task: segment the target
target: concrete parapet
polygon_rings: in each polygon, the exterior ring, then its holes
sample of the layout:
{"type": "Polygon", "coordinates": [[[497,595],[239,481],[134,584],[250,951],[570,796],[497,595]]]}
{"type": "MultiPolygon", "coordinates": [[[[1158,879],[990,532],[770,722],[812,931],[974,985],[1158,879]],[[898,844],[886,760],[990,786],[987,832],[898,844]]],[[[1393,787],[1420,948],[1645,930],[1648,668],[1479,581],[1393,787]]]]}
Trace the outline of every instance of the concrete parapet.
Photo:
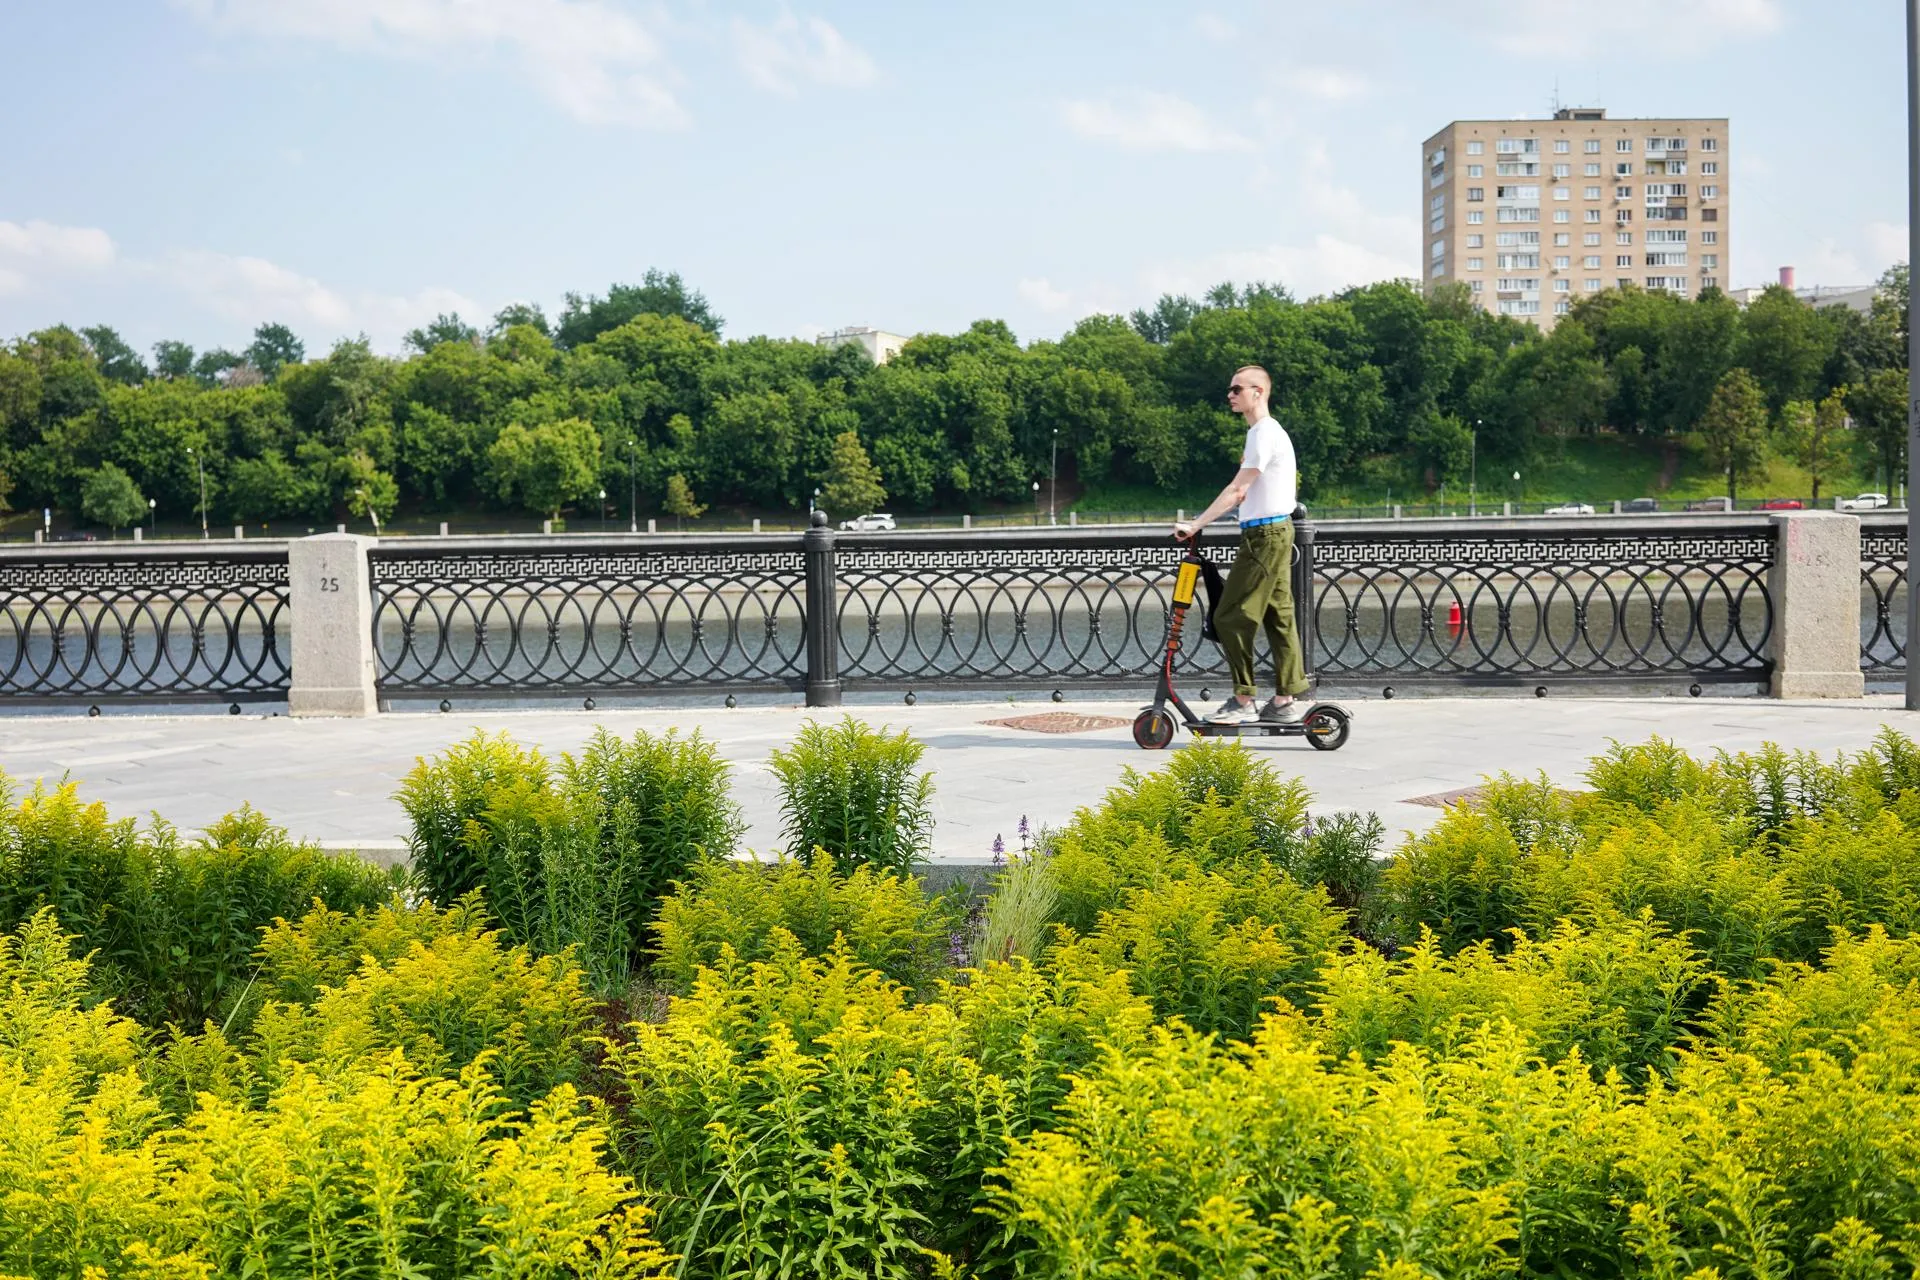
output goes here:
{"type": "Polygon", "coordinates": [[[1804,511],[1778,514],[1771,518],[1777,539],[1768,585],[1773,614],[1771,693],[1779,698],[1860,698],[1865,692],[1860,660],[1860,520],[1852,515],[1832,512],[1804,511]]]}
{"type": "Polygon", "coordinates": [[[289,713],[294,716],[368,716],[377,713],[370,571],[367,552],[375,539],[338,533],[300,538],[289,542],[289,586],[293,633],[289,713]]]}

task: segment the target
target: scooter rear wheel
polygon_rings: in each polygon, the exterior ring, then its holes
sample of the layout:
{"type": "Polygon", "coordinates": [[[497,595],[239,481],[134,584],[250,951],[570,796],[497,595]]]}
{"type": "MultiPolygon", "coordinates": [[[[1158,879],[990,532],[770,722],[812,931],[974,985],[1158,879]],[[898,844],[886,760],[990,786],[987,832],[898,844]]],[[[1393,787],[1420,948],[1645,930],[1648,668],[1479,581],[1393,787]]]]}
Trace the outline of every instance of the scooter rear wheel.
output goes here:
{"type": "Polygon", "coordinates": [[[1350,733],[1351,721],[1345,713],[1331,707],[1324,707],[1311,712],[1304,721],[1305,735],[1313,748],[1324,751],[1337,750],[1344,745],[1350,733]]]}
{"type": "Polygon", "coordinates": [[[1173,717],[1163,710],[1149,708],[1141,712],[1132,724],[1133,737],[1137,745],[1143,749],[1152,750],[1165,749],[1171,742],[1175,733],[1173,717]]]}

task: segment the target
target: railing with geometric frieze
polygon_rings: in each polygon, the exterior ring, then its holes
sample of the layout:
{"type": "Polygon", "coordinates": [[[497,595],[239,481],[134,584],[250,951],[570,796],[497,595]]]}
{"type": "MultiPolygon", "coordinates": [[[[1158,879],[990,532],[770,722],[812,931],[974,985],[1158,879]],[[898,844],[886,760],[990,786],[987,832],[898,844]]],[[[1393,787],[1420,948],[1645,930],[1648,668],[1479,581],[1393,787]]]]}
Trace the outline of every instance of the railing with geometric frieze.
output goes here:
{"type": "Polygon", "coordinates": [[[803,670],[804,578],[799,536],[764,535],[738,539],[554,539],[419,540],[384,542],[370,552],[378,685],[387,690],[520,692],[718,687],[745,689],[798,688],[803,670]]]}
{"type": "Polygon", "coordinates": [[[1906,670],[1907,542],[1904,515],[1897,522],[1871,516],[1862,520],[1861,583],[1861,668],[1871,677],[1902,673],[1906,670]]]}
{"type": "Polygon", "coordinates": [[[1751,524],[1724,527],[1644,528],[1634,531],[1510,529],[1410,536],[1348,530],[1319,532],[1314,541],[1313,662],[1322,680],[1382,677],[1488,682],[1597,677],[1678,677],[1707,682],[1764,679],[1770,669],[1768,643],[1774,618],[1766,584],[1775,546],[1771,529],[1751,524]]]}
{"type": "Polygon", "coordinates": [[[194,548],[124,546],[113,549],[42,547],[0,550],[0,701],[81,699],[106,703],[127,698],[235,702],[285,697],[289,684],[287,548],[283,542],[194,548]]]}

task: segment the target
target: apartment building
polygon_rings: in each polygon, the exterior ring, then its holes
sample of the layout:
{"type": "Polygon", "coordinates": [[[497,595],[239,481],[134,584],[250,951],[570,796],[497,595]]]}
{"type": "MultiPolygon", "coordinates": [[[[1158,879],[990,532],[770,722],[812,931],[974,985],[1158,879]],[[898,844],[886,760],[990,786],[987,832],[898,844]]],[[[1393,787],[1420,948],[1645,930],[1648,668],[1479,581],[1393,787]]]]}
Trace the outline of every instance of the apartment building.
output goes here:
{"type": "Polygon", "coordinates": [[[1580,297],[1629,284],[1691,297],[1710,287],[1726,288],[1729,246],[1728,119],[1609,119],[1604,108],[1570,107],[1542,120],[1456,120],[1428,139],[1423,147],[1421,224],[1426,230],[1422,259],[1427,287],[1461,281],[1483,307],[1549,328],[1580,297]]]}

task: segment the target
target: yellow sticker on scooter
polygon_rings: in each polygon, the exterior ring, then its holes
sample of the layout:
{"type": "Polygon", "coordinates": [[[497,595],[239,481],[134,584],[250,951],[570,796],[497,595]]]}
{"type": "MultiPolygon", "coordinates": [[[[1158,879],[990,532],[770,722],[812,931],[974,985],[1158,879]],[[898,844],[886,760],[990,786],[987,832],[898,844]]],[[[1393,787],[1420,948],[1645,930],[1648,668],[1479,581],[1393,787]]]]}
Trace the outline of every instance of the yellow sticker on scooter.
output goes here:
{"type": "Polygon", "coordinates": [[[1173,603],[1183,606],[1189,605],[1194,601],[1196,583],[1199,575],[1199,565],[1191,561],[1184,561],[1180,564],[1173,590],[1173,603]]]}

